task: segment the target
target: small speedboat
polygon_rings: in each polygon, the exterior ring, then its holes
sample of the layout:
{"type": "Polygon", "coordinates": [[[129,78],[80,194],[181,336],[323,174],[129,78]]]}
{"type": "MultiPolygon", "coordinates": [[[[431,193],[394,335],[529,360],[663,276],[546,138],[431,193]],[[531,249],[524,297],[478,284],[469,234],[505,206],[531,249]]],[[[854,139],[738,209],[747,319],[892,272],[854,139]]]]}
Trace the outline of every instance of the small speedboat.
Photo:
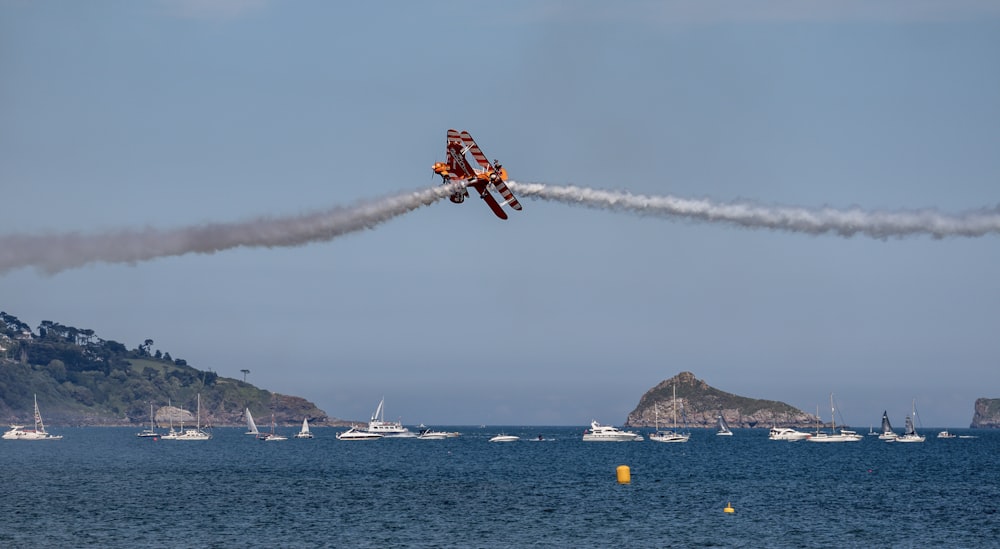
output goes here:
{"type": "Polygon", "coordinates": [[[499,434],[489,439],[489,442],[512,442],[519,441],[520,437],[512,435],[499,434]]]}

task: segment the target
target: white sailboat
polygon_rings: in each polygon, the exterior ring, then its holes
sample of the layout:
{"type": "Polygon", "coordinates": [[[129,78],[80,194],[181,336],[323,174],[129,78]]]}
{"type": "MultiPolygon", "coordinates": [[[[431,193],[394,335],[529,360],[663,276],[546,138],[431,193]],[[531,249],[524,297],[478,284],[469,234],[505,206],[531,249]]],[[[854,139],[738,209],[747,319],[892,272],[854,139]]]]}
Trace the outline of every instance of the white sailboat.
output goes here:
{"type": "Polygon", "coordinates": [[[156,431],[154,427],[153,405],[154,404],[150,403],[150,428],[143,431],[137,434],[137,437],[142,438],[151,438],[158,439],[161,435],[156,431]]]}
{"type": "Polygon", "coordinates": [[[196,429],[183,429],[177,434],[175,438],[167,439],[165,436],[164,439],[171,440],[200,441],[212,439],[210,434],[200,429],[200,392],[197,397],[196,429]]]}
{"type": "Polygon", "coordinates": [[[915,430],[913,420],[916,416],[915,405],[915,398],[912,404],[912,416],[907,416],[905,419],[905,427],[904,434],[895,438],[895,442],[908,443],[925,442],[926,437],[918,434],[915,430]]]}
{"type": "MultiPolygon", "coordinates": [[[[667,443],[679,443],[688,442],[690,435],[689,433],[680,433],[674,430],[667,430],[661,431],[658,426],[658,407],[654,405],[656,421],[656,432],[648,437],[653,441],[667,443]]],[[[677,407],[676,400],[676,385],[673,386],[673,423],[676,429],[677,422],[676,417],[676,411],[677,407]]]]}
{"type": "Polygon", "coordinates": [[[37,395],[34,395],[34,429],[25,429],[24,426],[15,425],[11,425],[9,430],[2,435],[2,438],[8,440],[58,440],[63,438],[62,435],[53,435],[46,432],[37,403],[37,395]]]}
{"type": "Polygon", "coordinates": [[[878,436],[879,440],[891,441],[895,440],[899,436],[893,430],[887,415],[887,411],[884,411],[883,413],[881,425],[882,425],[882,432],[878,436]]]}
{"type": "Polygon", "coordinates": [[[270,433],[260,433],[257,435],[257,439],[263,441],[284,441],[288,438],[275,432],[276,426],[275,417],[273,413],[272,414],[271,429],[270,433]]]}
{"type": "Polygon", "coordinates": [[[300,432],[294,435],[294,438],[301,439],[309,439],[314,438],[313,434],[310,431],[307,418],[304,418],[300,432]]]}
{"type": "MultiPolygon", "coordinates": [[[[805,440],[812,442],[856,442],[862,440],[863,436],[858,434],[854,431],[848,430],[843,428],[838,432],[836,427],[835,416],[835,409],[833,401],[833,395],[832,392],[830,396],[831,414],[831,433],[821,432],[817,424],[817,433],[805,440]]],[[[817,408],[817,419],[819,420],[818,406],[817,408]]]]}
{"type": "Polygon", "coordinates": [[[245,408],[245,414],[247,419],[248,431],[244,434],[257,436],[260,433],[256,425],[249,408],[245,408]]]}
{"type": "Polygon", "coordinates": [[[723,415],[720,414],[717,418],[718,419],[717,436],[732,436],[733,434],[726,421],[723,415]]]}

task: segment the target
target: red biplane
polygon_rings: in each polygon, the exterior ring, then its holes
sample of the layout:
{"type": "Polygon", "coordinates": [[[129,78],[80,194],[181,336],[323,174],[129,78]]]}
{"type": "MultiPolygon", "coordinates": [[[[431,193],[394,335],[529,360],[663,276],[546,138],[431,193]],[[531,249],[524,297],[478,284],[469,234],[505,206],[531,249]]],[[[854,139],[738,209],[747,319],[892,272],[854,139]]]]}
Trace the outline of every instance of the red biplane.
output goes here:
{"type": "Polygon", "coordinates": [[[473,187],[499,218],[504,219],[508,217],[502,206],[509,205],[515,210],[523,209],[506,184],[507,172],[497,160],[491,163],[467,131],[459,132],[450,128],[447,133],[446,149],[447,161],[434,163],[433,171],[442,177],[444,184],[459,182],[463,183],[464,187],[450,196],[450,200],[455,203],[462,203],[469,194],[468,187],[473,187]],[[475,169],[465,155],[470,152],[481,170],[475,169]],[[500,204],[492,194],[494,190],[500,193],[504,201],[500,204]]]}

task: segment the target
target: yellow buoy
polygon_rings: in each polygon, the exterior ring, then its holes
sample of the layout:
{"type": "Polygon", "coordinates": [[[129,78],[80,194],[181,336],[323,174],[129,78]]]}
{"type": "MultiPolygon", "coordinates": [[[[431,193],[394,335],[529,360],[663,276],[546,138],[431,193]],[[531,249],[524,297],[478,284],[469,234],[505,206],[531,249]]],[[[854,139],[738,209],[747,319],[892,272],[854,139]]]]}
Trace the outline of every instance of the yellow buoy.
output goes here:
{"type": "Polygon", "coordinates": [[[630,468],[626,465],[621,465],[617,467],[617,480],[619,484],[630,484],[630,468]]]}
{"type": "Polygon", "coordinates": [[[734,513],[735,509],[732,507],[730,502],[727,502],[727,506],[724,508],[724,512],[727,513],[734,513]]]}

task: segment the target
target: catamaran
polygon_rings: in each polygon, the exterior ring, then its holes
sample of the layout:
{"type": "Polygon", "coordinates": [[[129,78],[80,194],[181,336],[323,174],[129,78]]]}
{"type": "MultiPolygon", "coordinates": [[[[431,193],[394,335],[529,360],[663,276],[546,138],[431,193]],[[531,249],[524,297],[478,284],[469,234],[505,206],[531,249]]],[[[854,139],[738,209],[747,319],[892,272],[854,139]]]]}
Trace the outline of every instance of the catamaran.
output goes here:
{"type": "Polygon", "coordinates": [[[34,429],[25,429],[24,426],[15,425],[11,425],[9,430],[2,435],[2,438],[8,440],[58,440],[63,438],[62,435],[53,435],[46,432],[37,403],[37,394],[34,397],[34,429]]]}
{"type": "Polygon", "coordinates": [[[307,418],[304,418],[300,432],[294,435],[294,438],[301,439],[309,439],[314,438],[313,434],[310,431],[307,418]]]}
{"type": "Polygon", "coordinates": [[[175,438],[170,438],[164,437],[165,440],[175,440],[198,441],[207,440],[211,439],[212,435],[200,429],[200,392],[197,398],[197,402],[196,429],[183,429],[177,434],[175,438]]]}

